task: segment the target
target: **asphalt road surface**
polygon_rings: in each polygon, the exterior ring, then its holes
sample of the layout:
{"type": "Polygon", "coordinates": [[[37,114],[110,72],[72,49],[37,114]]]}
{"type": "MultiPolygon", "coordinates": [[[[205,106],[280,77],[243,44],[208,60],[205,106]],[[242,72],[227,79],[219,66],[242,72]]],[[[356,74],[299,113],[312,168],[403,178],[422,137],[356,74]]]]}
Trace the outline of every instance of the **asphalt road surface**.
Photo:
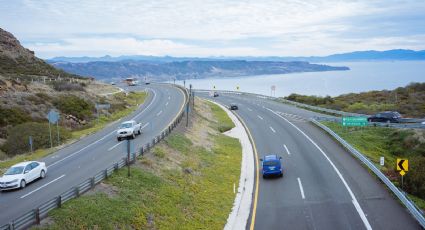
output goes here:
{"type": "Polygon", "coordinates": [[[45,179],[39,180],[27,185],[24,189],[9,191],[4,191],[0,193],[0,225],[4,225],[49,200],[59,195],[115,163],[126,156],[125,141],[118,142],[115,133],[120,123],[127,120],[133,119],[142,123],[142,134],[138,136],[133,141],[135,149],[139,149],[143,145],[149,142],[163,131],[178,114],[183,107],[185,99],[184,92],[180,89],[170,85],[160,84],[151,84],[146,86],[140,86],[128,87],[129,90],[147,90],[149,94],[144,103],[132,114],[94,134],[86,137],[40,160],[46,162],[48,169],[47,175],[45,179]]]}
{"type": "Polygon", "coordinates": [[[222,94],[218,97],[214,98],[205,93],[197,92],[197,96],[205,97],[227,106],[232,102],[237,104],[240,108],[236,112],[246,124],[254,140],[259,158],[271,154],[277,154],[283,157],[284,177],[280,178],[263,179],[260,172],[258,179],[258,195],[254,199],[251,215],[247,228],[264,229],[421,229],[419,224],[385,187],[364,168],[359,161],[354,158],[343,148],[321,130],[309,122],[308,119],[319,114],[256,96],[231,94],[222,94]]]}

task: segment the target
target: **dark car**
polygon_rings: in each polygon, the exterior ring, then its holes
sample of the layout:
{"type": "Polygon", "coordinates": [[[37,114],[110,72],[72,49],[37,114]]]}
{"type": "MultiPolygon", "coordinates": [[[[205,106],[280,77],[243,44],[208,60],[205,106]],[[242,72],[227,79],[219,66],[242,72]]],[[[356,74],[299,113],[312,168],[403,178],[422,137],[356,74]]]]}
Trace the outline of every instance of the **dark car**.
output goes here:
{"type": "Polygon", "coordinates": [[[231,111],[232,110],[238,110],[238,106],[234,103],[231,103],[229,107],[231,111]]]}
{"type": "Polygon", "coordinates": [[[218,97],[220,95],[216,92],[214,92],[213,95],[213,97],[218,97]]]}
{"type": "Polygon", "coordinates": [[[282,158],[276,155],[268,155],[261,159],[260,159],[262,162],[262,170],[263,178],[265,178],[268,176],[277,176],[282,177],[283,175],[283,170],[282,166],[281,161],[282,158]]]}
{"type": "Polygon", "coordinates": [[[384,111],[386,112],[381,112],[374,115],[368,118],[368,122],[380,122],[393,123],[397,123],[401,122],[402,117],[401,116],[398,112],[392,111],[384,111]]]}

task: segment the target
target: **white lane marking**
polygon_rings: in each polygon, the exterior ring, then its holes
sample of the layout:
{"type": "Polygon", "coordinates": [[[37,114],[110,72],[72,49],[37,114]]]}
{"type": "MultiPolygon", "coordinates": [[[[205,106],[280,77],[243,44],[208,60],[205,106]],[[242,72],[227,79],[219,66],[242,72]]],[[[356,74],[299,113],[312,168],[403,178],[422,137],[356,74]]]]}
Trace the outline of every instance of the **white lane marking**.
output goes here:
{"type": "MultiPolygon", "coordinates": [[[[100,139],[84,147],[76,152],[73,153],[53,163],[46,167],[48,168],[57,164],[77,154],[91,146],[103,140],[112,134],[116,132],[116,130],[114,130],[100,139]]],[[[132,118],[134,119],[139,116],[150,107],[153,103],[156,97],[156,94],[154,90],[152,90],[154,96],[152,100],[148,106],[144,109],[137,115],[132,118]]]]}
{"type": "Polygon", "coordinates": [[[155,115],[158,116],[162,113],[162,112],[162,110],[155,115]]]}
{"type": "Polygon", "coordinates": [[[143,129],[150,124],[149,123],[148,121],[146,124],[141,127],[141,129],[143,129]]]}
{"type": "Polygon", "coordinates": [[[110,151],[119,145],[125,142],[120,142],[116,144],[108,149],[107,151],[110,151]]]}
{"type": "Polygon", "coordinates": [[[167,101],[168,102],[164,105],[167,106],[168,106],[169,102],[167,101]]]}
{"type": "Polygon", "coordinates": [[[249,108],[247,108],[248,110],[252,112],[253,110],[249,108]]]}
{"type": "Polygon", "coordinates": [[[263,120],[263,117],[262,117],[258,115],[257,116],[258,118],[262,120],[263,120]]]}
{"type": "Polygon", "coordinates": [[[47,183],[32,191],[20,197],[21,199],[26,197],[39,190],[49,185],[49,184],[53,183],[58,180],[66,176],[65,175],[64,173],[63,175],[47,183]]]}
{"type": "Polygon", "coordinates": [[[288,155],[292,155],[291,154],[289,150],[285,144],[284,143],[284,147],[286,151],[288,154],[288,155]]]}
{"type": "Polygon", "coordinates": [[[170,100],[170,96],[168,96],[168,100],[170,100]]]}
{"type": "Polygon", "coordinates": [[[276,133],[276,132],[270,125],[269,129],[270,128],[272,132],[276,133]]]}
{"type": "Polygon", "coordinates": [[[305,200],[305,196],[303,188],[301,181],[301,180],[299,177],[297,178],[300,190],[300,192],[303,200],[304,198],[305,200]]]}
{"type": "Polygon", "coordinates": [[[354,203],[355,208],[363,222],[366,228],[366,229],[371,230],[372,228],[369,222],[368,221],[366,216],[348,184],[340,172],[334,164],[326,154],[311,138],[295,125],[287,119],[280,115],[274,111],[268,108],[266,109],[268,110],[281,118],[287,122],[291,125],[307,138],[322,154],[327,160],[330,164],[341,180],[348,191],[352,199],[353,205],[354,203]]]}

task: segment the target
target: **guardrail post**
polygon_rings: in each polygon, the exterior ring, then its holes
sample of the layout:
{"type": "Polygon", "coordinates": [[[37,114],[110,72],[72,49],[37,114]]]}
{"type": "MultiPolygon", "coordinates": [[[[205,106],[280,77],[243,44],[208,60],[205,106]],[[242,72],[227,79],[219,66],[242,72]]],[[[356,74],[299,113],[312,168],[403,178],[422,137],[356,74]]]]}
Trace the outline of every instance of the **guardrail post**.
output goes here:
{"type": "Polygon", "coordinates": [[[35,221],[38,226],[40,223],[40,215],[39,208],[32,210],[34,211],[35,221]]]}
{"type": "Polygon", "coordinates": [[[74,187],[76,188],[74,189],[76,197],[79,197],[80,196],[80,192],[78,187],[74,187]]]}
{"type": "Polygon", "coordinates": [[[61,196],[58,196],[56,200],[57,207],[60,208],[61,208],[62,200],[61,196]]]}
{"type": "Polygon", "coordinates": [[[140,155],[143,155],[144,151],[143,145],[140,149],[140,155]]]}
{"type": "MultiPolygon", "coordinates": [[[[94,177],[90,178],[91,188],[91,189],[94,188],[95,184],[95,179],[94,177]]],[[[107,170],[105,170],[105,175],[107,175],[107,170]]]]}
{"type": "Polygon", "coordinates": [[[15,230],[15,223],[13,222],[9,225],[11,226],[11,230],[15,230]]]}

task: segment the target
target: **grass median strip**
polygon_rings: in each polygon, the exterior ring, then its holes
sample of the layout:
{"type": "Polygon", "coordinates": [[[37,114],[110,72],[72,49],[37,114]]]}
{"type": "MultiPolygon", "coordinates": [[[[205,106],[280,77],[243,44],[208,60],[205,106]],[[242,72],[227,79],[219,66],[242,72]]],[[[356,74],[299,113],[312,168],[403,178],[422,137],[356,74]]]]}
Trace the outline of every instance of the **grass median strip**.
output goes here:
{"type": "Polygon", "coordinates": [[[148,153],[138,159],[131,169],[132,176],[128,179],[126,169],[120,170],[95,188],[109,188],[90,193],[79,198],[68,202],[60,209],[55,210],[50,213],[50,224],[40,227],[50,229],[62,229],[71,226],[75,228],[122,229],[222,229],[231,210],[235,196],[233,190],[234,182],[238,186],[240,173],[242,149],[238,140],[221,134],[222,122],[226,122],[227,127],[231,127],[231,121],[219,107],[199,100],[196,105],[194,114],[191,119],[192,123],[187,129],[181,126],[148,153]]]}

